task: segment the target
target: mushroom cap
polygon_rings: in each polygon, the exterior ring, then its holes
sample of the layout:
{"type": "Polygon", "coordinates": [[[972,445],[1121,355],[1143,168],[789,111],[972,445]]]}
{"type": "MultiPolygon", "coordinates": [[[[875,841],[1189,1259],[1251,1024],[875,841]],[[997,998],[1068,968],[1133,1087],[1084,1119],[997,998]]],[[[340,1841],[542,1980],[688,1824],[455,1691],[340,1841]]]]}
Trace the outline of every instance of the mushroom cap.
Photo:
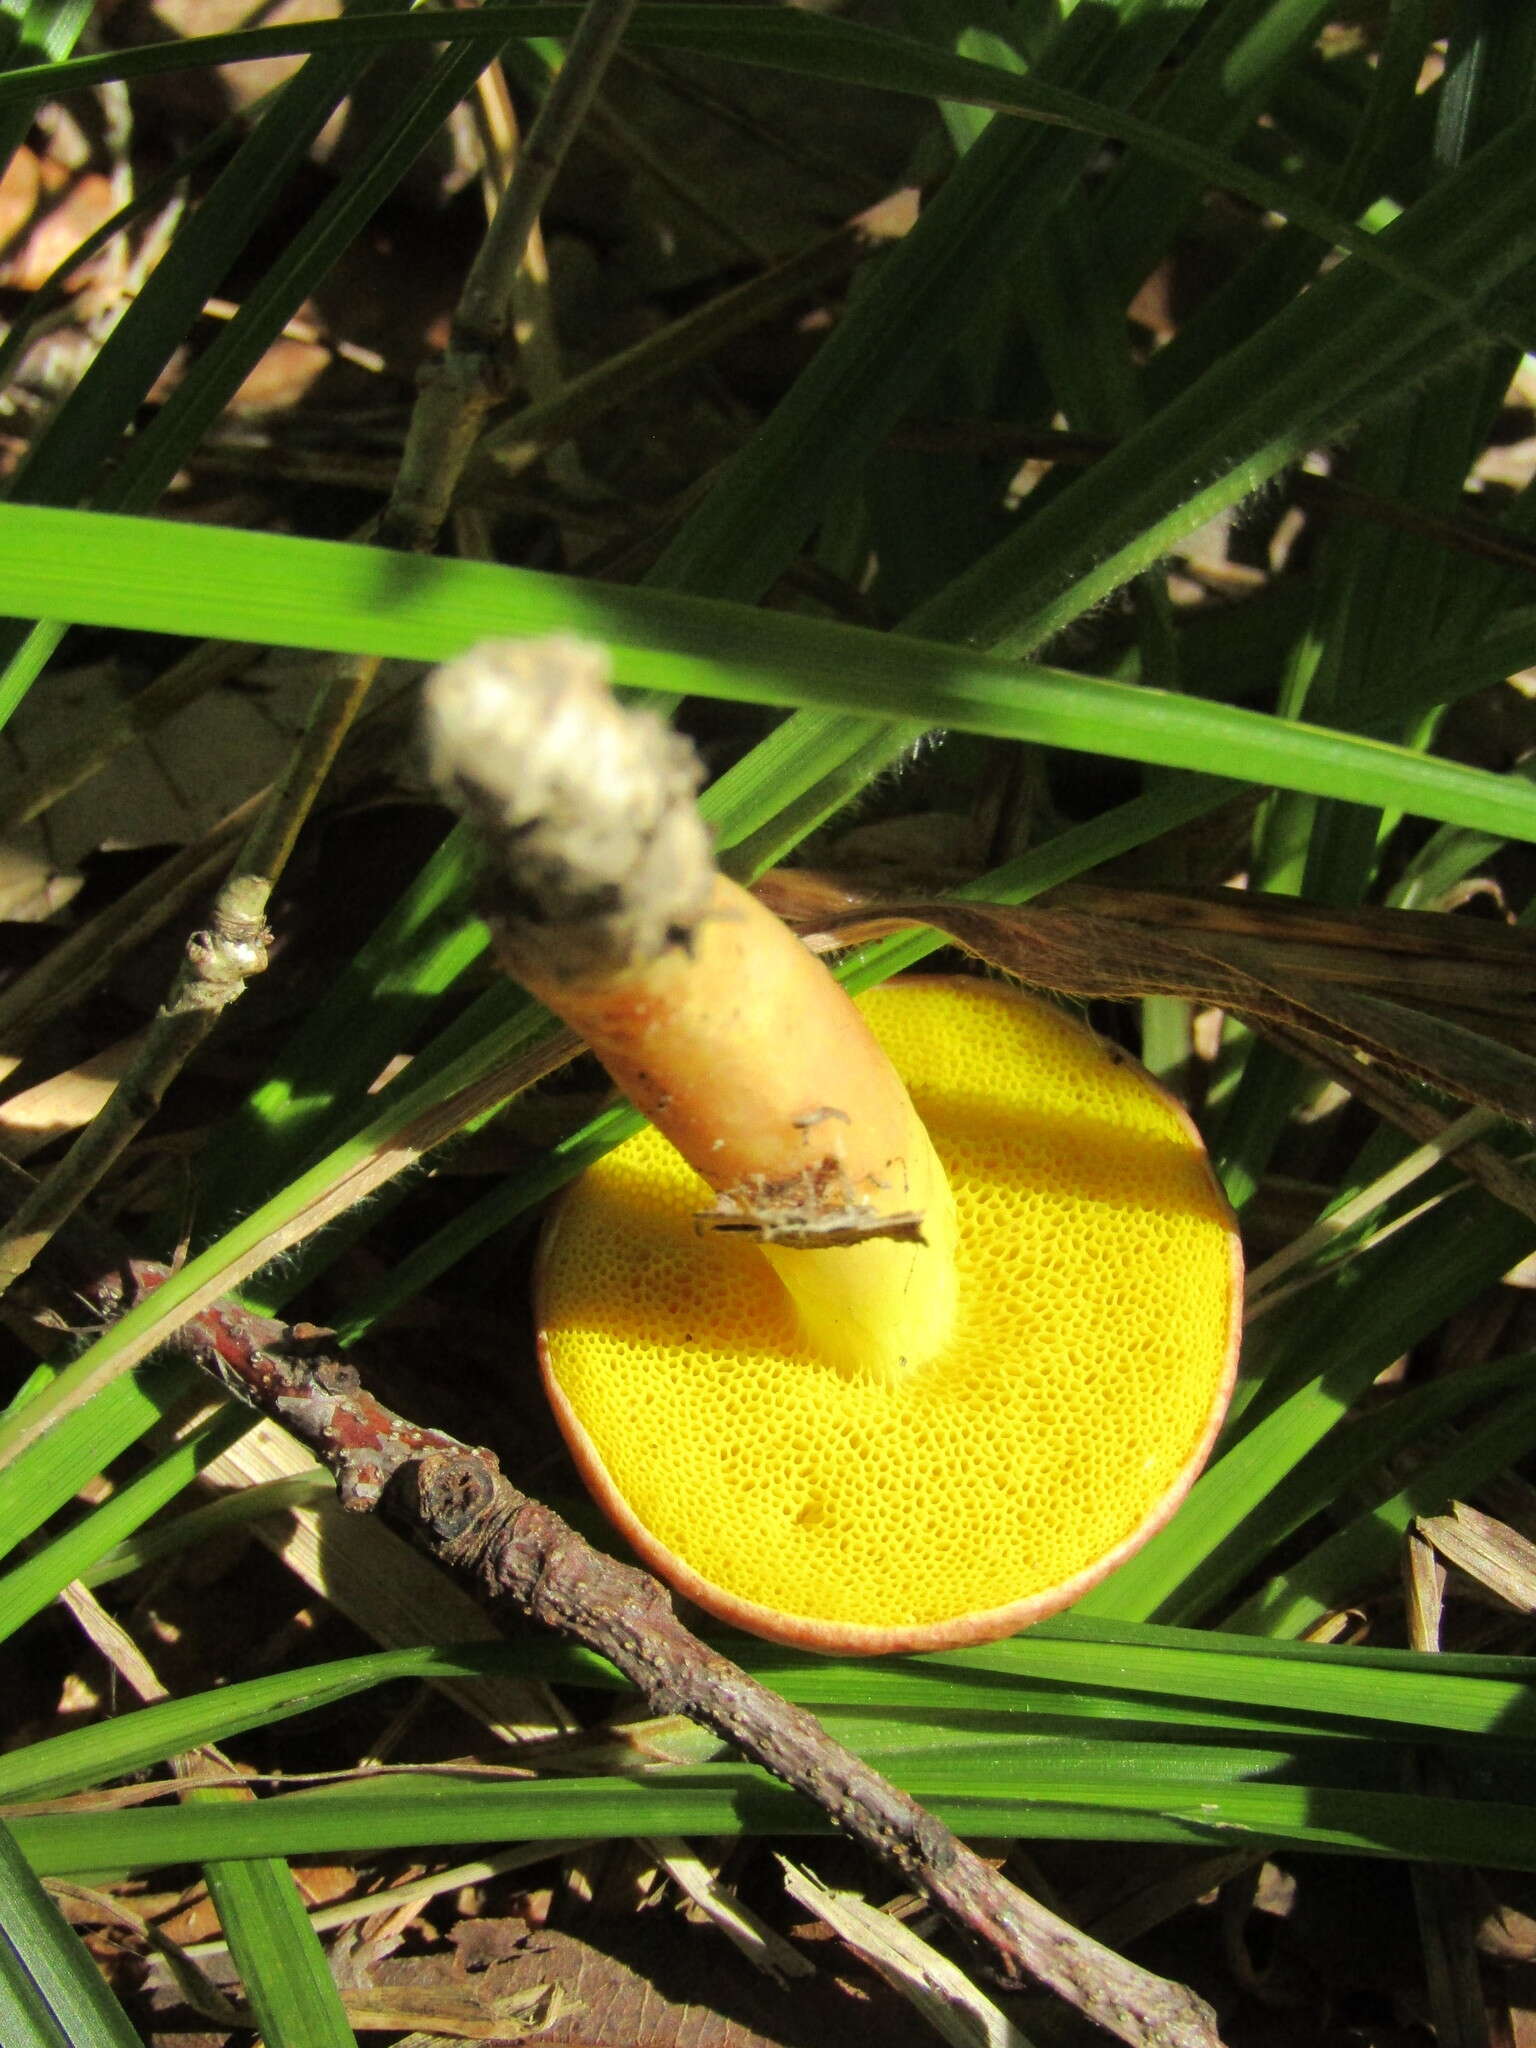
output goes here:
{"type": "Polygon", "coordinates": [[[791,1299],[755,1246],[693,1230],[709,1190],[658,1133],[645,1131],[586,1172],[546,1227],[538,1277],[539,1348],[548,1394],[576,1461],[595,1498],[648,1566],[719,1619],[784,1643],[852,1654],[953,1647],[997,1639],[1070,1604],[1168,1521],[1210,1451],[1232,1386],[1239,1340],[1242,1261],[1235,1223],[1189,1117],[1137,1065],[1054,1008],[994,982],[918,976],[867,992],[858,1002],[906,1084],[950,1177],[959,1213],[959,1302],[952,1340],[935,1358],[900,1375],[866,1375],[816,1357],[799,1331],[791,1299]]]}

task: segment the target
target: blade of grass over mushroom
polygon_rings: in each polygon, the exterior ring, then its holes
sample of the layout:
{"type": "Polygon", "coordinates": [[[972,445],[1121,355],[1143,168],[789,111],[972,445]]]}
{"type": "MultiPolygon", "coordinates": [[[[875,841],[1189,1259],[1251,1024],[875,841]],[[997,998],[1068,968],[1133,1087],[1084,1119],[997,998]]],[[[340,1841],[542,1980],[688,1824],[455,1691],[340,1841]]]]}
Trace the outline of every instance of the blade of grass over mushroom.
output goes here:
{"type": "Polygon", "coordinates": [[[7,1905],[0,1937],[0,2016],[9,2048],[135,2048],[141,2038],[111,1994],[101,1972],[42,1885],[7,1827],[0,1821],[0,1879],[7,1905]]]}
{"type": "Polygon", "coordinates": [[[658,592],[620,589],[466,561],[400,561],[368,548],[45,508],[0,505],[0,544],[6,548],[11,592],[38,611],[131,630],[205,632],[214,637],[436,659],[485,634],[578,628],[610,646],[622,681],[663,691],[785,706],[809,704],[967,730],[1197,771],[1218,760],[1226,776],[1382,804],[1442,821],[1536,838],[1536,793],[1521,784],[1364,737],[1293,725],[1251,712],[909,638],[658,592]]]}
{"type": "MultiPolygon", "coordinates": [[[[907,738],[904,728],[886,732],[857,720],[805,715],[793,721],[753,756],[706,800],[717,818],[724,821],[732,804],[744,797],[747,778],[757,775],[757,786],[774,791],[776,823],[751,829],[744,821],[722,831],[722,845],[732,847],[737,831],[752,834],[727,865],[736,874],[778,858],[804,832],[899,751],[907,738]],[[787,785],[798,781],[798,764],[791,757],[797,747],[802,758],[815,760],[817,774],[801,799],[785,808],[787,785]]],[[[829,361],[844,353],[867,369],[874,363],[858,352],[889,350],[894,329],[866,321],[856,305],[828,346],[829,361]]],[[[737,518],[757,542],[763,536],[765,499],[757,487],[741,488],[742,479],[732,476],[711,499],[712,516],[737,518]]],[[[842,405],[812,440],[801,434],[794,421],[780,422],[783,461],[803,461],[807,446],[834,449],[841,444],[827,437],[841,435],[854,416],[842,405]]],[[[900,336],[903,362],[912,363],[912,333],[904,327],[900,336]]],[[[778,557],[780,567],[793,549],[795,534],[788,527],[778,557]]],[[[740,550],[727,546],[733,576],[738,570],[740,550]]],[[[865,377],[860,390],[874,388],[865,377]]],[[[1043,202],[1035,201],[1036,211],[1044,213],[1043,202]]],[[[1143,269],[1153,260],[1148,251],[1143,269]]]]}

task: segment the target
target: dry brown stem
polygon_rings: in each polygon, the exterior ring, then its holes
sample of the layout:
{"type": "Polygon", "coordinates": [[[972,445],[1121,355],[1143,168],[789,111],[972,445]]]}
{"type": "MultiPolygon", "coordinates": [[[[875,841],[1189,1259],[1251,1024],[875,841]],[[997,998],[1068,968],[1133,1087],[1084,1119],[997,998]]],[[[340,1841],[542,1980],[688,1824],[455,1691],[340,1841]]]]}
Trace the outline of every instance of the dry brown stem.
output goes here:
{"type": "Polygon", "coordinates": [[[106,1105],[58,1164],[14,1214],[0,1244],[0,1294],[6,1291],[31,1265],[63,1222],[71,1216],[158,1107],[171,1082],[207,1036],[225,1007],[242,993],[248,978],[266,966],[265,910],[269,888],[263,878],[238,873],[222,888],[207,926],[190,934],[176,979],[141,1048],[106,1105]]]}
{"type": "Polygon", "coordinates": [[[844,948],[925,925],[1028,985],[1075,997],[1124,999],[1164,994],[1220,1006],[1273,1035],[1305,1036],[1502,1115],[1536,1124],[1536,947],[1527,933],[1419,912],[1385,910],[1338,913],[1237,891],[1154,892],[1069,885],[1037,904],[1002,905],[951,897],[885,903],[813,878],[791,877],[759,893],[792,922],[798,894],[824,943],[844,948]]]}
{"type": "MultiPolygon", "coordinates": [[[[185,1322],[169,1342],[295,1436],[333,1473],[343,1505],[358,1511],[380,1510],[468,1587],[490,1612],[528,1615],[602,1655],[636,1686],[655,1715],[684,1715],[717,1733],[748,1759],[815,1803],[834,1825],[877,1855],[983,1949],[1015,1987],[1034,1979],[1135,2048],[1220,2048],[1212,2013],[1197,1995],[1128,1963],[1018,1890],[907,1794],[829,1737],[814,1717],[769,1690],[681,1625],[665,1588],[646,1574],[597,1552],[551,1510],[520,1492],[502,1475],[493,1453],[405,1420],[366,1392],[355,1369],[328,1348],[329,1333],[275,1322],[222,1300],[185,1322]]],[[[110,1313],[161,1284],[166,1269],[135,1260],[91,1289],[100,1310],[110,1313]]]]}

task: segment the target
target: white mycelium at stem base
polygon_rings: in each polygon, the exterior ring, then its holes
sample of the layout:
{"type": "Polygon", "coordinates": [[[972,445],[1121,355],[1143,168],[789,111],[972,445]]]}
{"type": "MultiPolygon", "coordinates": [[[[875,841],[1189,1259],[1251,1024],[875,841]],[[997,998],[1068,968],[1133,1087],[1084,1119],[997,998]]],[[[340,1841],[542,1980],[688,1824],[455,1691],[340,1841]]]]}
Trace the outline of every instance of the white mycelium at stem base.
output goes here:
{"type": "Polygon", "coordinates": [[[805,1334],[821,1358],[857,1372],[896,1374],[933,1356],[947,1341],[955,1314],[955,1211],[946,1176],[902,1082],[843,990],[779,920],[716,870],[693,801],[698,772],[690,748],[656,719],[624,712],[609,695],[603,651],[573,640],[489,643],[435,673],[426,690],[426,736],[433,781],[486,832],[497,858],[485,893],[498,953],[507,969],[586,1039],[620,1087],[717,1193],[711,1226],[752,1232],[793,1299],[805,1334]]]}

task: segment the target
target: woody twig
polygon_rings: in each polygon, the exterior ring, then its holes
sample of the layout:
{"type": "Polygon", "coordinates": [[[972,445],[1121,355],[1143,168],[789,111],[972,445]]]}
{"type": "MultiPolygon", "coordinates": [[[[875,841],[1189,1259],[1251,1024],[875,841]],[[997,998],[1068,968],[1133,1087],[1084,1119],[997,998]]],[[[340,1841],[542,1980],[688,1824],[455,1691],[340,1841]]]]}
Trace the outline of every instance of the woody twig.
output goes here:
{"type": "MultiPolygon", "coordinates": [[[[653,1714],[685,1716],[712,1730],[749,1760],[815,1803],[831,1822],[893,1869],[971,1940],[1015,1989],[1036,1981],[1134,2048],[1221,2048],[1212,2013],[1196,1994],[1127,1962],[1017,1889],[906,1793],[830,1737],[812,1715],[784,1700],[691,1633],[677,1618],[667,1589],[643,1572],[599,1553],[550,1509],[521,1492],[501,1472],[494,1453],[406,1420],[374,1398],[323,1332],[262,1317],[225,1300],[189,1319],[168,1341],[238,1397],[296,1436],[331,1473],[345,1508],[383,1514],[463,1583],[492,1615],[526,1614],[607,1658],[641,1692],[653,1714]]],[[[110,1313],[161,1284],[166,1268],[132,1260],[89,1290],[100,1312],[110,1313]]]]}

